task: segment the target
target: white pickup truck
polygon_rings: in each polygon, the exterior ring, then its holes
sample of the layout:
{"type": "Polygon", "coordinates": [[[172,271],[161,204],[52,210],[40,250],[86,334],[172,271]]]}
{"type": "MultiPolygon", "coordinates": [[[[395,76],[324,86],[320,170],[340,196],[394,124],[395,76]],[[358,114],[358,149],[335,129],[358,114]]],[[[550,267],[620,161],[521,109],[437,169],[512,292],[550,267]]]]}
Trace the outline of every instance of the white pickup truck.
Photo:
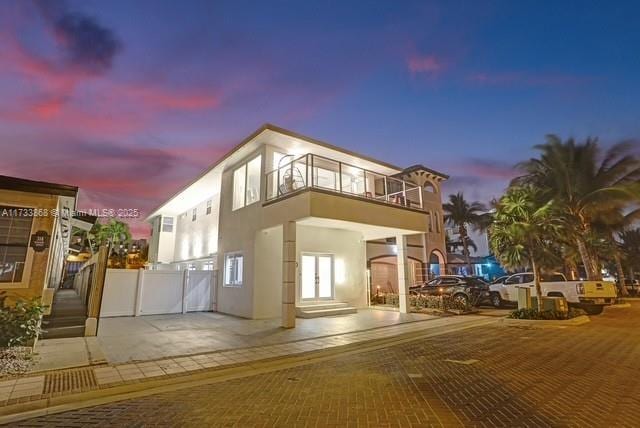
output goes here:
{"type": "MultiPolygon", "coordinates": [[[[547,277],[543,277],[540,285],[543,296],[556,297],[564,297],[570,306],[584,309],[589,314],[593,315],[601,313],[606,305],[614,304],[617,297],[616,284],[606,281],[567,281],[563,274],[557,273],[547,277]]],[[[490,287],[491,299],[494,306],[499,307],[505,303],[517,301],[517,287],[530,287],[532,297],[537,295],[534,280],[534,274],[529,272],[511,275],[501,283],[492,284],[490,287]]]]}

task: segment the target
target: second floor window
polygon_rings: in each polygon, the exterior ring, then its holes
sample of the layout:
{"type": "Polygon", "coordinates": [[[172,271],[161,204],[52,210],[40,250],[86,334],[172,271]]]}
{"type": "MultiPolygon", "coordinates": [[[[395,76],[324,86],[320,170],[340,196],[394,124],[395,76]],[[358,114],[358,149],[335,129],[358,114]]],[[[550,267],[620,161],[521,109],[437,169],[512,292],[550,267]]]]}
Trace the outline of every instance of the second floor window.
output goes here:
{"type": "Polygon", "coordinates": [[[192,211],[192,221],[195,221],[197,217],[197,208],[194,208],[192,211]]]}
{"type": "Polygon", "coordinates": [[[235,210],[252,204],[260,200],[261,163],[261,154],[235,170],[233,176],[233,196],[232,209],[235,210]]]}
{"type": "Polygon", "coordinates": [[[207,215],[211,214],[212,208],[212,200],[208,200],[206,204],[206,215],[207,215]]]}
{"type": "Polygon", "coordinates": [[[162,217],[162,232],[173,232],[173,217],[162,217]]]}

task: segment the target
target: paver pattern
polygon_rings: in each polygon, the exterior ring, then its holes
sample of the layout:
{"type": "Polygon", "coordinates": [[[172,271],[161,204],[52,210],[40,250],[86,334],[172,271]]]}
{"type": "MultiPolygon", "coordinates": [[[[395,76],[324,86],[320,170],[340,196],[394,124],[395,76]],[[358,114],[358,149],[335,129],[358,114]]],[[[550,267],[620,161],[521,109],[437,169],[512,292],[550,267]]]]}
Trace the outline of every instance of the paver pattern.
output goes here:
{"type": "Polygon", "coordinates": [[[640,302],[634,302],[631,308],[609,310],[585,326],[560,329],[537,329],[506,327],[495,324],[389,347],[371,352],[341,356],[331,360],[254,376],[44,417],[21,422],[21,426],[338,426],[508,426],[531,427],[553,426],[640,427],[640,302]]]}

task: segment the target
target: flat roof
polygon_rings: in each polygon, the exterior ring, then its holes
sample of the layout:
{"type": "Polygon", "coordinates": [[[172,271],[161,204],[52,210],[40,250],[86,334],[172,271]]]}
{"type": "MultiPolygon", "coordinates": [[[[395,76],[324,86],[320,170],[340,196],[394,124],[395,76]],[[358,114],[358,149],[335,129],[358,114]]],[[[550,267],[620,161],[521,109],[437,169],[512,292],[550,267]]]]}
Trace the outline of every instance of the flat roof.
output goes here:
{"type": "Polygon", "coordinates": [[[48,182],[31,180],[15,177],[0,175],[0,189],[18,191],[31,193],[52,194],[76,198],[78,191],[78,187],[67,185],[48,182]]]}

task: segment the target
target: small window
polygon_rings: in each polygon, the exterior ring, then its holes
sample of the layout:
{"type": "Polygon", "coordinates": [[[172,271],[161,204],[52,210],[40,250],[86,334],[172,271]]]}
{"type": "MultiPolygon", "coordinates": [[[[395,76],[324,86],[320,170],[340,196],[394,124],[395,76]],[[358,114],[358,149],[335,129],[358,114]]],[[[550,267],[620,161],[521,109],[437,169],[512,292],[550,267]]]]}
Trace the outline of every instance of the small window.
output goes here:
{"type": "Polygon", "coordinates": [[[162,232],[173,232],[173,217],[163,217],[162,220],[162,232]]]}
{"type": "Polygon", "coordinates": [[[427,212],[428,230],[428,232],[433,232],[433,221],[431,212],[427,212]]]}
{"type": "Polygon", "coordinates": [[[207,215],[211,214],[212,208],[212,200],[208,200],[206,203],[206,215],[207,215]]]}
{"type": "Polygon", "coordinates": [[[192,221],[195,221],[197,217],[197,208],[194,208],[192,211],[192,221]]]}
{"type": "Polygon", "coordinates": [[[231,287],[237,287],[242,286],[243,280],[243,255],[240,253],[231,253],[225,255],[224,285],[231,287]]]}
{"type": "Polygon", "coordinates": [[[32,214],[29,209],[18,207],[4,206],[0,206],[0,283],[17,283],[22,282],[24,267],[26,262],[33,219],[32,214]]]}
{"type": "Polygon", "coordinates": [[[232,209],[236,210],[244,207],[245,193],[246,165],[242,166],[234,171],[233,180],[233,196],[232,209]]]}

